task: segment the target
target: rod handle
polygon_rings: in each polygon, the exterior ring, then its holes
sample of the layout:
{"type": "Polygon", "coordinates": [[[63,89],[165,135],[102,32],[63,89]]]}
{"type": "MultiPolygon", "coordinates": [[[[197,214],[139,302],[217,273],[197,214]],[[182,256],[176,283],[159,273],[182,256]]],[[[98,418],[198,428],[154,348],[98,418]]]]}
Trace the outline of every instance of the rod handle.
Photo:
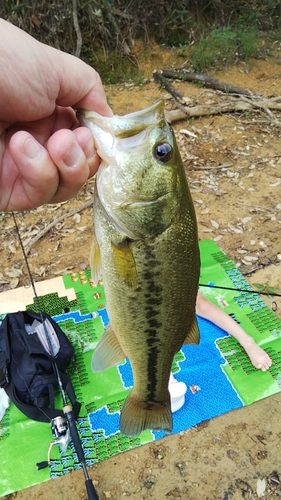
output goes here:
{"type": "Polygon", "coordinates": [[[85,481],[86,489],[87,487],[88,500],[99,500],[99,498],[97,494],[91,479],[90,478],[85,481]]]}

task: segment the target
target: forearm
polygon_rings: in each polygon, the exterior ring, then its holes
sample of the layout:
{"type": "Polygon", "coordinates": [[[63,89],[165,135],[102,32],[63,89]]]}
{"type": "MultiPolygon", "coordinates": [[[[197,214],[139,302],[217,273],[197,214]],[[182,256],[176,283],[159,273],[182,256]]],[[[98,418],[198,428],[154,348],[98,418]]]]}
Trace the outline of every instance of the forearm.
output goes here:
{"type": "Polygon", "coordinates": [[[199,291],[196,306],[196,313],[205,319],[207,319],[219,327],[238,340],[239,343],[244,347],[253,341],[252,337],[247,334],[235,320],[224,311],[204,297],[199,291]]]}

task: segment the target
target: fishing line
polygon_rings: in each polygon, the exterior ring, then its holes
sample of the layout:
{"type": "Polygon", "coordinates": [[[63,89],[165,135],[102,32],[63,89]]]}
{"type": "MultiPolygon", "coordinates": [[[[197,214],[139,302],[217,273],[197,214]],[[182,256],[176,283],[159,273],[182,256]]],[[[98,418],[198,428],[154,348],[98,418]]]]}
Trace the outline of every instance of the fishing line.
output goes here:
{"type": "MultiPolygon", "coordinates": [[[[75,418],[72,406],[67,401],[58,367],[56,362],[52,344],[50,340],[40,304],[39,298],[36,291],[35,285],[23,244],[16,218],[14,213],[12,213],[13,218],[18,237],[28,272],[29,277],[33,290],[36,303],[41,319],[49,349],[52,357],[52,361],[55,374],[56,375],[63,403],[63,411],[67,421],[70,433],[78,459],[82,467],[85,478],[85,483],[89,500],[99,500],[93,484],[88,474],[85,461],[85,457],[76,425],[75,418]]],[[[50,454],[51,449],[50,447],[49,452],[50,454]]]]}
{"type": "Polygon", "coordinates": [[[238,288],[225,287],[225,286],[209,284],[205,284],[199,283],[199,286],[212,288],[219,289],[234,291],[243,292],[253,294],[265,295],[269,297],[272,296],[281,297],[281,294],[262,291],[249,290],[238,288]]]}

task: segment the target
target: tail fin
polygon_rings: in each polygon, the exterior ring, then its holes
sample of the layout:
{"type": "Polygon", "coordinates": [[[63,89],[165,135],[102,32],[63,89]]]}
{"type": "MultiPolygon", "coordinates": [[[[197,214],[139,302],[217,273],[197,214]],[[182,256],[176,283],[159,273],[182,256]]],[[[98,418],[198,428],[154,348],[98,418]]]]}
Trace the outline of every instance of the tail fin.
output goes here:
{"type": "Polygon", "coordinates": [[[141,401],[134,396],[132,391],[128,396],[123,407],[120,418],[120,432],[126,436],[134,436],[139,434],[146,429],[149,429],[157,431],[164,429],[165,432],[171,432],[173,423],[172,420],[172,414],[171,412],[170,397],[168,393],[167,397],[167,401],[163,401],[162,405],[156,405],[151,408],[144,407],[141,401]]]}

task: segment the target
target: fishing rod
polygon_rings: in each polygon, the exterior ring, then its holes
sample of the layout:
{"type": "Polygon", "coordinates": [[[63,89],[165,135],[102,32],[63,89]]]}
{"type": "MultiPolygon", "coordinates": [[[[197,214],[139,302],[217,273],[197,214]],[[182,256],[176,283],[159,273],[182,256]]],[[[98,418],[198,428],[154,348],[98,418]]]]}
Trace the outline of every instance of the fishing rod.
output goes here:
{"type": "MultiPolygon", "coordinates": [[[[45,322],[36,290],[35,285],[21,237],[20,233],[14,213],[12,213],[20,244],[23,254],[29,277],[33,290],[35,299],[41,319],[45,335],[51,355],[53,367],[58,383],[63,403],[63,412],[67,421],[70,435],[73,442],[76,453],[77,453],[78,459],[82,467],[85,478],[85,483],[89,500],[99,500],[98,496],[91,479],[88,474],[85,457],[76,425],[75,421],[75,417],[72,406],[68,403],[58,367],[56,362],[52,343],[50,340],[48,331],[45,322]]],[[[56,424],[54,426],[56,429],[56,424]]]]}

